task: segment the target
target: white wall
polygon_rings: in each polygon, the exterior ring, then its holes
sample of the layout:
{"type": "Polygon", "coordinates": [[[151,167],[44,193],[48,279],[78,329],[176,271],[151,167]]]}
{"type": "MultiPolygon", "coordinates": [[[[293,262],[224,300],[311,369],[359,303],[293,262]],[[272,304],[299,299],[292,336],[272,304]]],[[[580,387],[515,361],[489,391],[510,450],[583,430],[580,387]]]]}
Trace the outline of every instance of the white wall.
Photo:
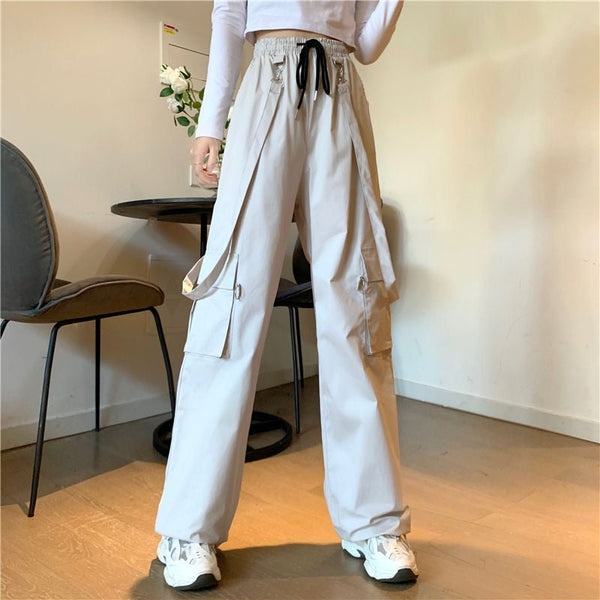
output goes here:
{"type": "Polygon", "coordinates": [[[360,69],[371,104],[388,230],[403,297],[393,306],[394,356],[397,393],[598,441],[598,3],[586,2],[410,2],[405,5],[393,40],[378,63],[360,69]]]}
{"type": "MultiPolygon", "coordinates": [[[[16,144],[29,156],[44,182],[54,210],[60,241],[59,277],[71,280],[112,272],[147,278],[147,254],[174,257],[188,267],[197,259],[199,232],[198,227],[142,221],[115,216],[109,210],[114,202],[146,198],[202,195],[202,191],[187,186],[190,143],[183,128],[175,128],[163,99],[159,99],[159,22],[184,23],[187,29],[196,31],[199,42],[209,51],[211,2],[2,2],[2,136],[16,144]]],[[[146,317],[134,315],[103,322],[102,381],[103,424],[108,424],[168,411],[165,375],[157,339],[147,326],[146,317]]],[[[34,441],[43,369],[50,326],[10,323],[2,340],[2,448],[10,447],[34,441]]],[[[55,437],[89,429],[93,426],[93,325],[83,323],[60,330],[52,380],[47,437],[55,437]]],[[[291,380],[291,359],[287,310],[275,310],[261,367],[260,388],[291,380]]],[[[181,325],[182,332],[167,334],[172,363],[177,376],[181,361],[189,305],[184,298],[170,315],[159,309],[164,318],[181,325]]],[[[305,360],[308,374],[316,372],[313,317],[303,310],[305,360]]],[[[180,280],[185,271],[173,275],[180,280]]]]}

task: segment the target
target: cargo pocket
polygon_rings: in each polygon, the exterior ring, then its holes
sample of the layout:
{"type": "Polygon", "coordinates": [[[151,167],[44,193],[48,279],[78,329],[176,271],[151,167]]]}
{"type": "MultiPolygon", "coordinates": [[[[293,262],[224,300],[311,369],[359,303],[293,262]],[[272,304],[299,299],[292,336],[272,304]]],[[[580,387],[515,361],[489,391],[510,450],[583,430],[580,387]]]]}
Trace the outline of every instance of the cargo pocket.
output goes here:
{"type": "MultiPolygon", "coordinates": [[[[227,341],[229,336],[235,297],[239,297],[239,286],[237,279],[238,254],[231,254],[222,274],[209,291],[207,295],[194,302],[184,352],[212,356],[220,358],[225,355],[227,348],[227,341]]],[[[209,263],[211,258],[207,252],[205,263],[209,263]]]]}
{"type": "Polygon", "coordinates": [[[362,294],[364,313],[364,330],[363,341],[366,354],[373,354],[392,348],[390,307],[378,257],[376,247],[366,247],[361,250],[362,272],[358,282],[358,290],[362,294]]]}

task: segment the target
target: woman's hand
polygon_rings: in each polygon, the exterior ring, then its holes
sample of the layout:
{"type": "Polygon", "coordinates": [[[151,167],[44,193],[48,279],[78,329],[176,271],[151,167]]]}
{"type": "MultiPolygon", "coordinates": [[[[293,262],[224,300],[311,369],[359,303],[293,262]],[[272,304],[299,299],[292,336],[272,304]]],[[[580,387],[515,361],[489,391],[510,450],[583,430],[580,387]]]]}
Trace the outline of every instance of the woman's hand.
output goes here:
{"type": "Polygon", "coordinates": [[[190,151],[191,156],[191,160],[196,177],[205,184],[214,185],[218,184],[218,173],[213,172],[218,163],[218,154],[221,143],[221,140],[210,137],[201,136],[196,138],[195,142],[190,151]],[[204,161],[208,154],[208,161],[204,161]]]}

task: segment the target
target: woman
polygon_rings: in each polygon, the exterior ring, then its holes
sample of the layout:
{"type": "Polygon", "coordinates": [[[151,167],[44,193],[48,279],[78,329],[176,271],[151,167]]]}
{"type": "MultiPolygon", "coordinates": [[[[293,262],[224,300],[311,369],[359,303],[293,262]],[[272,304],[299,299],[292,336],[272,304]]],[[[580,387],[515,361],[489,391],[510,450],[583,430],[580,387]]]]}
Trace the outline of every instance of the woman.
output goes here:
{"type": "Polygon", "coordinates": [[[185,278],[184,291],[194,302],[179,382],[176,416],[156,530],[163,535],[158,550],[167,583],[178,590],[214,586],[220,579],[215,550],[227,537],[239,497],[247,437],[261,355],[277,288],[293,213],[311,268],[318,341],[322,435],[325,466],[325,494],[331,518],[346,552],[365,559],[365,571],[378,581],[413,581],[419,573],[405,534],[410,530],[410,513],[401,500],[396,401],[391,360],[390,304],[399,297],[382,221],[373,139],[364,90],[349,55],[353,50],[360,63],[374,62],[388,43],[401,10],[402,1],[215,1],[209,67],[203,105],[191,154],[197,176],[205,183],[217,182],[214,167],[240,65],[244,37],[254,45],[254,54],[235,101],[206,254],[185,278]]]}

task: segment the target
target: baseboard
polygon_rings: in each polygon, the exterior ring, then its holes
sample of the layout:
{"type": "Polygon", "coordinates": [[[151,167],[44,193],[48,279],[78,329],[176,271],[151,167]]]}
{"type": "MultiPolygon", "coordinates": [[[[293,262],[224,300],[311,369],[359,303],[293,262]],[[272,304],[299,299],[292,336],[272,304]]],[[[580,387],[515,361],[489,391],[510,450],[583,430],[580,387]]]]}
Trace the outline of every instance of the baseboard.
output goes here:
{"type": "MultiPolygon", "coordinates": [[[[101,408],[101,426],[103,427],[140,419],[169,412],[171,407],[167,396],[157,396],[130,401],[101,408]]],[[[94,410],[92,408],[85,411],[68,415],[49,416],[46,421],[45,440],[54,439],[91,430],[94,426],[94,410]]],[[[2,451],[8,449],[35,443],[37,435],[38,421],[3,427],[0,434],[2,451]]],[[[257,390],[278,386],[293,381],[293,372],[291,368],[259,373],[257,390]]],[[[317,364],[304,364],[304,372],[306,378],[317,374],[317,364]]]]}
{"type": "Polygon", "coordinates": [[[600,443],[600,422],[532,407],[481,397],[444,389],[406,380],[395,379],[396,394],[409,398],[464,411],[533,427],[581,439],[600,443]]]}
{"type": "MultiPolygon", "coordinates": [[[[164,395],[133,400],[128,402],[101,408],[101,427],[113,425],[169,412],[170,408],[168,396],[164,395]]],[[[54,439],[87,431],[92,430],[94,426],[94,409],[93,408],[75,414],[50,416],[46,420],[45,440],[54,439]]],[[[38,422],[33,422],[4,427],[1,431],[1,449],[4,450],[30,444],[36,442],[38,422]]]]}
{"type": "MultiPolygon", "coordinates": [[[[596,421],[511,403],[485,398],[405,380],[395,379],[396,394],[409,398],[550,431],[577,438],[600,443],[600,423],[596,421]]],[[[101,408],[101,423],[103,427],[169,412],[169,402],[167,396],[155,396],[101,408]]],[[[94,410],[90,409],[76,414],[51,416],[47,419],[45,440],[53,439],[92,430],[94,421],[94,410]]],[[[37,421],[1,428],[1,449],[4,450],[34,443],[37,435],[37,421]]],[[[257,389],[265,389],[290,382],[293,378],[292,369],[276,370],[259,374],[257,389]]],[[[307,364],[305,368],[305,377],[310,377],[318,373],[317,364],[307,364]]]]}

